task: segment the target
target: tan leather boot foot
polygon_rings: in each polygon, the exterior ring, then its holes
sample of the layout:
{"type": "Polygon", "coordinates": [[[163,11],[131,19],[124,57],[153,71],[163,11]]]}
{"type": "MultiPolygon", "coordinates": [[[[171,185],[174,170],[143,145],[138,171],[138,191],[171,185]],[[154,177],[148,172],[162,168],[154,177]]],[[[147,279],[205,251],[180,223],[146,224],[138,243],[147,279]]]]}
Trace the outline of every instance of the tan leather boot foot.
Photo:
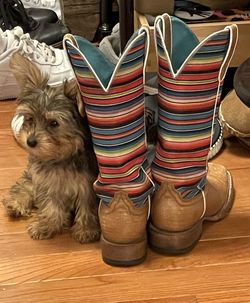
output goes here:
{"type": "Polygon", "coordinates": [[[208,168],[207,182],[203,194],[202,192],[191,200],[184,200],[179,193],[175,189],[173,185],[166,182],[162,183],[161,187],[155,194],[153,198],[149,228],[149,243],[151,247],[159,253],[168,254],[179,254],[186,253],[193,249],[199,240],[202,234],[202,225],[205,220],[210,221],[218,221],[226,217],[232,207],[234,199],[234,192],[232,179],[231,175],[224,166],[216,164],[209,163],[208,168]]]}
{"type": "Polygon", "coordinates": [[[101,239],[102,257],[105,263],[115,266],[131,266],[139,264],[143,262],[146,256],[147,243],[146,228],[149,210],[149,204],[148,200],[142,207],[135,207],[133,203],[129,198],[127,193],[121,191],[116,193],[111,203],[108,206],[101,202],[99,210],[99,216],[102,233],[101,239]]]}

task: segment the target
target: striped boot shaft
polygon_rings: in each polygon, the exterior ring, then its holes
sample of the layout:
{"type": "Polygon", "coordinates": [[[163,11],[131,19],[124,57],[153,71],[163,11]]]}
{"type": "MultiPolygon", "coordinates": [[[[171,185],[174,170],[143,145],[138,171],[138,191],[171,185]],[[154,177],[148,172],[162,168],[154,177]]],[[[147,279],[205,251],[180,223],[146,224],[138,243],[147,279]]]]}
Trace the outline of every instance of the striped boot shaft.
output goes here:
{"type": "Polygon", "coordinates": [[[66,38],[65,45],[70,60],[80,86],[82,99],[84,103],[94,145],[94,149],[97,159],[99,167],[99,175],[94,185],[96,192],[103,202],[109,203],[116,192],[122,190],[126,191],[133,202],[139,205],[145,201],[152,190],[152,185],[148,176],[151,172],[145,155],[147,148],[145,137],[144,112],[144,64],[147,53],[147,46],[148,32],[142,29],[132,37],[119,61],[116,66],[102,66],[107,60],[102,53],[96,54],[100,61],[100,65],[95,66],[87,56],[97,50],[89,52],[85,48],[81,49],[81,42],[78,37],[73,41],[66,38]],[[101,76],[101,71],[107,74],[101,76]]]}
{"type": "MultiPolygon", "coordinates": [[[[155,37],[157,45],[159,68],[158,76],[159,78],[159,97],[158,95],[159,109],[158,142],[156,149],[156,155],[153,163],[152,170],[153,175],[158,185],[167,180],[173,183],[178,191],[187,199],[191,198],[199,192],[205,186],[207,171],[207,157],[210,149],[212,137],[212,127],[216,110],[216,106],[218,106],[223,82],[219,75],[226,57],[230,50],[231,29],[227,28],[210,36],[202,42],[197,44],[191,52],[187,54],[186,58],[176,66],[173,64],[175,52],[174,44],[171,51],[166,49],[165,40],[163,36],[164,29],[165,24],[162,18],[158,17],[155,24],[155,37]]],[[[178,22],[181,27],[181,21],[173,17],[170,23],[178,22]]],[[[186,31],[190,31],[183,22],[186,31]]],[[[172,39],[174,41],[174,31],[172,39]]],[[[185,49],[185,43],[182,47],[185,49]]]]}

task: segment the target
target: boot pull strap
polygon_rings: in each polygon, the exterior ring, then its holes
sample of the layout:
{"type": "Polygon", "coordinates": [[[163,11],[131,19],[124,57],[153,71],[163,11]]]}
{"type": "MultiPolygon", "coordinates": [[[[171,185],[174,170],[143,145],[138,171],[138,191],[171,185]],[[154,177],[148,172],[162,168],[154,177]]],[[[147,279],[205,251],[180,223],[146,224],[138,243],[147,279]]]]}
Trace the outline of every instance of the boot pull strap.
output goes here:
{"type": "Polygon", "coordinates": [[[172,24],[171,17],[167,14],[163,14],[163,21],[164,21],[162,33],[163,33],[164,42],[165,42],[166,49],[168,53],[170,58],[172,58],[172,24]]]}
{"type": "MultiPolygon", "coordinates": [[[[72,69],[76,77],[76,75],[74,70],[72,67],[67,50],[66,43],[67,42],[71,43],[73,45],[78,48],[78,44],[75,38],[72,34],[66,34],[63,39],[63,48],[66,54],[67,54],[66,59],[68,61],[69,65],[72,69]]],[[[82,99],[81,89],[80,85],[78,81],[76,81],[76,84],[78,88],[78,90],[75,97],[79,112],[82,117],[85,117],[86,115],[85,109],[85,105],[82,99]]]]}
{"type": "Polygon", "coordinates": [[[226,72],[233,56],[234,54],[238,39],[238,27],[236,24],[232,24],[232,25],[226,27],[226,29],[229,29],[230,33],[230,40],[228,49],[220,70],[219,74],[218,79],[220,82],[224,80],[226,72]]]}
{"type": "Polygon", "coordinates": [[[203,199],[203,212],[200,218],[201,220],[203,218],[206,212],[207,206],[206,197],[205,193],[203,189],[201,189],[201,191],[203,199]]]}
{"type": "Polygon", "coordinates": [[[75,38],[72,34],[68,33],[70,34],[66,34],[63,39],[63,44],[65,47],[64,49],[66,50],[65,42],[68,41],[73,45],[78,48],[78,44],[75,38]]]}

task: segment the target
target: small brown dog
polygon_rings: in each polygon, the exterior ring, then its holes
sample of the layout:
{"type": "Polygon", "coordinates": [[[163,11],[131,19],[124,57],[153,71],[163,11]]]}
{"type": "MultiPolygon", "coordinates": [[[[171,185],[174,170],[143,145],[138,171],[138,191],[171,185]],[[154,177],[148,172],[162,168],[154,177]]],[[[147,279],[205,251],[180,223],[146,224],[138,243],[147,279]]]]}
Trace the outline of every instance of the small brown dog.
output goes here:
{"type": "Polygon", "coordinates": [[[12,70],[22,89],[14,120],[12,124],[16,140],[29,154],[29,162],[27,170],[10,191],[10,198],[2,201],[10,217],[30,216],[33,207],[37,208],[38,217],[28,228],[28,232],[33,239],[45,239],[50,238],[64,229],[72,226],[72,235],[74,239],[82,243],[98,240],[100,235],[100,230],[98,218],[98,203],[97,198],[92,188],[92,184],[96,176],[97,170],[96,161],[90,140],[89,132],[86,121],[84,122],[77,109],[76,102],[76,97],[79,92],[75,82],[66,82],[60,87],[51,87],[47,85],[48,78],[43,76],[39,70],[31,61],[17,53],[12,57],[11,64],[12,70]]]}

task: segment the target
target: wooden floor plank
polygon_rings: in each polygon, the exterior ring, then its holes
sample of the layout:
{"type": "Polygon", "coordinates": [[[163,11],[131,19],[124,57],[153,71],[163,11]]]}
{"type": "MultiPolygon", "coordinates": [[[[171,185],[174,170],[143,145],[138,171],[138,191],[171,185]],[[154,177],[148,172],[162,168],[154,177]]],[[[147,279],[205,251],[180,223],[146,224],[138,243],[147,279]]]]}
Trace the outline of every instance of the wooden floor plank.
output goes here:
{"type": "Polygon", "coordinates": [[[250,289],[245,289],[247,290],[242,290],[236,291],[234,290],[225,292],[223,291],[214,293],[210,293],[202,295],[198,295],[197,298],[197,302],[200,303],[249,303],[250,301],[250,289]]]}
{"type": "Polygon", "coordinates": [[[13,118],[14,114],[13,115],[13,110],[3,112],[2,110],[2,113],[0,108],[0,113],[1,117],[0,122],[0,128],[1,130],[10,129],[11,127],[11,122],[13,118]]]}
{"type": "Polygon", "coordinates": [[[81,279],[72,279],[14,285],[6,286],[0,288],[0,295],[4,303],[23,302],[28,303],[41,302],[39,303],[51,302],[51,297],[55,303],[68,302],[101,303],[118,302],[124,300],[147,300],[152,298],[173,297],[184,295],[188,296],[195,296],[198,294],[205,294],[215,292],[222,288],[225,291],[231,291],[233,287],[238,290],[245,290],[250,288],[249,272],[250,270],[250,263],[240,264],[218,265],[215,276],[214,267],[193,268],[189,268],[178,270],[161,270],[146,272],[136,272],[132,273],[128,272],[119,274],[111,274],[104,277],[94,276],[81,279]]]}
{"type": "Polygon", "coordinates": [[[27,165],[27,156],[25,151],[21,149],[9,149],[11,150],[6,151],[0,150],[0,173],[2,169],[7,169],[12,168],[23,167],[27,165]],[[5,158],[3,155],[5,152],[5,155],[7,151],[9,158],[5,158]]]}
{"type": "MultiPolygon", "coordinates": [[[[136,267],[127,268],[111,267],[102,262],[100,249],[95,249],[97,245],[73,245],[65,236],[62,240],[68,244],[71,249],[66,248],[58,249],[57,253],[44,254],[40,254],[46,250],[43,248],[51,249],[52,245],[55,241],[51,241],[29,245],[29,252],[22,252],[22,245],[16,255],[3,253],[3,255],[0,259],[1,266],[0,271],[0,287],[5,285],[41,282],[82,278],[87,278],[93,276],[103,277],[115,274],[122,274],[136,272],[153,272],[165,270],[168,271],[179,269],[197,268],[197,271],[205,267],[212,267],[233,264],[237,261],[238,264],[246,264],[250,262],[250,238],[246,239],[238,239],[218,241],[200,242],[197,246],[191,253],[180,256],[166,256],[160,255],[148,250],[148,255],[146,261],[142,264],[136,267]],[[235,252],[235,247],[239,248],[235,252]],[[51,247],[47,247],[49,243],[51,247]],[[40,250],[36,250],[39,246],[40,250]],[[74,246],[76,250],[73,251],[74,246]]],[[[58,244],[59,237],[56,241],[58,244]]]]}
{"type": "Polygon", "coordinates": [[[124,298],[124,300],[115,302],[118,303],[197,303],[197,298],[194,296],[183,296],[181,297],[169,298],[167,297],[158,299],[140,300],[129,300],[129,301],[124,298]]]}
{"type": "Polygon", "coordinates": [[[14,113],[17,104],[15,100],[10,100],[12,101],[0,101],[0,114],[1,112],[12,111],[14,113]]]}
{"type": "Polygon", "coordinates": [[[27,232],[18,234],[8,234],[0,236],[1,241],[0,242],[0,254],[3,258],[5,256],[16,259],[15,258],[19,257],[23,258],[27,256],[35,256],[47,254],[62,254],[70,252],[81,251],[91,251],[95,249],[99,249],[99,242],[94,243],[90,244],[80,244],[73,240],[68,231],[65,231],[65,234],[59,235],[53,239],[36,241],[31,239],[27,232]]]}
{"type": "Polygon", "coordinates": [[[25,165],[19,167],[15,167],[3,169],[0,168],[0,189],[5,189],[9,188],[15,183],[17,179],[21,177],[26,167],[26,163],[25,165]]]}
{"type": "MultiPolygon", "coordinates": [[[[12,159],[8,156],[8,152],[9,150],[13,150],[15,151],[19,149],[20,151],[21,149],[15,141],[13,137],[13,133],[12,133],[11,129],[8,129],[4,130],[0,129],[0,150],[2,151],[6,151],[5,155],[3,152],[2,157],[6,159],[12,159]]],[[[24,153],[26,154],[25,151],[24,153]]]]}
{"type": "Polygon", "coordinates": [[[250,235],[249,231],[250,226],[249,213],[236,213],[232,212],[228,217],[223,220],[219,222],[211,223],[206,221],[203,225],[203,233],[202,237],[200,241],[216,240],[225,239],[229,239],[249,237],[250,235]]]}

